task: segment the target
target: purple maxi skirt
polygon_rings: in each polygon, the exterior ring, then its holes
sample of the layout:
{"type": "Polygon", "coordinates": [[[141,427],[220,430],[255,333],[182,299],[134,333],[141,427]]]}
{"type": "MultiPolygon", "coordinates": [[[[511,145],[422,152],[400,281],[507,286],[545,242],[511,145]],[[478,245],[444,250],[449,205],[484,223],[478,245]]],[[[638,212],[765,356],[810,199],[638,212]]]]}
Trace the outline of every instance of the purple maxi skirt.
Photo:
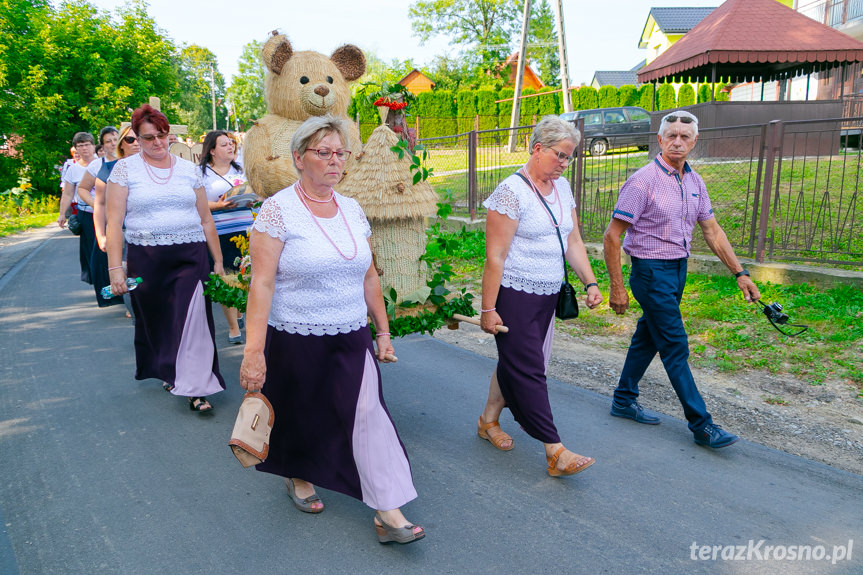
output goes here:
{"type": "Polygon", "coordinates": [[[260,471],[306,480],[317,486],[349,495],[377,510],[394,510],[417,497],[407,455],[384,401],[370,332],[367,327],[345,334],[319,336],[291,334],[269,326],[265,351],[267,374],[262,391],[273,405],[274,419],[268,459],[255,467],[260,471]]]}
{"type": "Polygon", "coordinates": [[[131,294],[135,322],[136,380],[155,378],[175,385],[172,394],[190,397],[204,397],[223,390],[225,385],[219,369],[215,343],[215,331],[210,301],[203,296],[203,284],[208,278],[209,270],[206,244],[202,242],[169,245],[147,246],[129,244],[127,255],[128,277],[141,277],[143,281],[131,294]]]}
{"type": "Polygon", "coordinates": [[[495,335],[498,352],[497,378],[504,399],[514,418],[529,435],[545,443],[559,443],[560,439],[554,424],[548,396],[546,374],[553,338],[554,312],[558,294],[543,295],[524,292],[501,286],[495,307],[503,322],[512,331],[495,335]]]}

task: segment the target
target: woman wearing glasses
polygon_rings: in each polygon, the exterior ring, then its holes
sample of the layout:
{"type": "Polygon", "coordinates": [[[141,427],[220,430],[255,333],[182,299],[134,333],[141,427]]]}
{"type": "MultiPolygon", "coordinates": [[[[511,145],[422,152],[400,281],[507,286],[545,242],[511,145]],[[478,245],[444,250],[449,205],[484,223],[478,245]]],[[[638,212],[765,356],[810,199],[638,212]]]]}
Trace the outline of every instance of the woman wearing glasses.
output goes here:
{"type": "MultiPolygon", "coordinates": [[[[236,143],[226,131],[216,130],[208,133],[204,139],[199,166],[207,197],[209,208],[212,213],[223,257],[223,266],[225,270],[232,273],[236,271],[235,261],[242,255],[232,238],[243,237],[253,222],[253,214],[249,207],[238,208],[235,204],[223,196],[235,186],[245,183],[246,179],[241,166],[236,160],[236,143]]],[[[229,327],[228,342],[234,344],[239,344],[243,342],[238,319],[238,309],[222,306],[229,327]]]]}
{"type": "Polygon", "coordinates": [[[250,391],[263,390],[277,414],[270,438],[269,457],[257,469],[285,477],[287,490],[296,508],[307,513],[321,513],[324,508],[315,486],[348,494],[375,509],[374,526],[380,542],[410,543],[424,537],[423,529],[408,522],[399,508],[416,497],[407,455],[386,408],[380,385],[380,372],[375,361],[389,362],[394,356],[383,298],[368,239],[372,231],[357,201],[334,192],[349,155],[347,121],[328,115],[307,119],[296,131],[289,145],[300,180],[264,201],[252,228],[250,248],[253,272],[247,308],[247,340],[240,374],[241,386],[250,391]],[[375,323],[377,351],[373,345],[367,317],[375,323]]]}
{"type": "Polygon", "coordinates": [[[131,296],[135,317],[136,379],[156,378],[162,380],[164,389],[176,395],[188,397],[190,410],[207,413],[213,409],[206,397],[224,389],[224,381],[219,372],[211,307],[202,292],[209,274],[208,249],[215,262],[214,271],[223,274],[221,252],[199,172],[193,164],[168,152],[169,121],[163,114],[146,104],[133,112],[131,124],[140,142],[140,153],[119,160],[108,179],[107,196],[107,249],[112,293],[121,294],[128,292],[126,284],[127,274],[122,264],[123,226],[125,221],[125,239],[128,244],[128,277],[141,277],[143,281],[131,296]]]}
{"type": "Polygon", "coordinates": [[[573,475],[594,464],[594,459],[573,453],[564,447],[554,424],[547,391],[546,372],[554,331],[554,313],[564,271],[561,243],[566,247],[566,260],[586,287],[586,306],[595,308],[603,300],[577,227],[576,207],[569,184],[562,174],[573,158],[580,136],[571,124],[551,115],[542,119],[532,131],[528,162],[514,174],[502,181],[484,203],[487,210],[486,239],[486,259],[482,282],[481,326],[484,331],[495,335],[499,358],[496,370],[491,379],[487,401],[478,423],[478,435],[500,450],[507,451],[514,447],[512,438],[500,428],[498,418],[504,407],[508,407],[514,418],[527,433],[544,444],[548,474],[552,476],[573,475]],[[498,325],[510,327],[510,333],[497,333],[498,325]]]}

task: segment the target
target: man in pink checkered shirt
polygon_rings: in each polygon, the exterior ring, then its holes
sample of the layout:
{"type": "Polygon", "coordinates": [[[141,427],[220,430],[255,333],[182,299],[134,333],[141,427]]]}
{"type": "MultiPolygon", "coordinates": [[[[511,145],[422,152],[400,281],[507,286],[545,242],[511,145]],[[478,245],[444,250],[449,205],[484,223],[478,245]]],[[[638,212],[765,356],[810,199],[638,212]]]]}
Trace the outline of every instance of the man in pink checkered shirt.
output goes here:
{"type": "Polygon", "coordinates": [[[631,257],[630,289],[643,310],[631,342],[611,407],[611,415],[646,424],[660,424],[660,419],[645,412],[637,402],[639,381],[658,351],[670,381],[680,400],[695,442],[713,448],[721,448],[735,443],[739,438],[714,423],[697,388],[688,363],[689,352],[688,341],[679,307],[684,290],[693,229],[697,221],[709,247],[736,277],[738,286],[747,301],[757,301],[761,294],[735,255],[726,235],[715,219],[706,187],[701,177],[691,169],[686,159],[696,144],[698,135],[698,119],[686,111],[676,111],[662,118],[658,135],[661,154],[630,177],[622,187],[612,218],[604,235],[604,252],[611,283],[609,301],[610,307],[621,316],[629,306],[629,298],[623,282],[620,257],[621,237],[624,233],[623,250],[631,257]]]}

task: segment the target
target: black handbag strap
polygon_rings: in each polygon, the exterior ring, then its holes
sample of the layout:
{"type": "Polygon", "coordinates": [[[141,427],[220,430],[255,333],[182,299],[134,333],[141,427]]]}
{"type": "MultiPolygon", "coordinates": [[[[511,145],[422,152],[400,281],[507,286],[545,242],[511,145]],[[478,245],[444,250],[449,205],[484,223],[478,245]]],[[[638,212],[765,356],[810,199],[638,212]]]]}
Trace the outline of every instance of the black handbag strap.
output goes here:
{"type": "Polygon", "coordinates": [[[534,186],[531,181],[518,171],[514,173],[519,176],[531,189],[538,197],[549,214],[552,220],[559,239],[562,255],[564,270],[564,277],[563,279],[564,283],[569,284],[568,277],[567,262],[565,256],[565,250],[558,224],[550,208],[540,192],[534,186]]]}

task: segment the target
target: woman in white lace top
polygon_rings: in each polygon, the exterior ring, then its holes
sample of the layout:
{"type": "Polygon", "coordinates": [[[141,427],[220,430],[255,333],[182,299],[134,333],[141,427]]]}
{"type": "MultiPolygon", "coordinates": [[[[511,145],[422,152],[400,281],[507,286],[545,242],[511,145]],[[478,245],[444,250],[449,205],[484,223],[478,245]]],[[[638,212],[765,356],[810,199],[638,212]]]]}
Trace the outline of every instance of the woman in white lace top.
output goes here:
{"type": "Polygon", "coordinates": [[[513,448],[513,439],[499,427],[498,418],[504,407],[508,407],[516,420],[527,433],[544,443],[549,476],[560,476],[578,473],[594,463],[594,459],[573,453],[564,447],[554,424],[547,391],[546,372],[554,329],[554,311],[564,275],[562,248],[566,247],[566,260],[586,287],[586,306],[595,308],[603,300],[577,227],[576,207],[568,181],[561,176],[574,155],[580,137],[573,125],[551,115],[542,119],[531,134],[528,162],[514,174],[503,180],[484,203],[487,210],[486,239],[486,259],[482,282],[481,326],[484,331],[495,334],[499,358],[497,368],[491,379],[487,401],[478,423],[478,435],[505,452],[513,448]],[[498,324],[510,327],[509,333],[497,333],[498,324]]]}
{"type": "Polygon", "coordinates": [[[127,273],[122,263],[124,221],[126,230],[128,278],[142,277],[142,282],[131,294],[135,320],[136,379],[156,378],[163,381],[163,388],[175,395],[189,397],[189,409],[201,413],[213,411],[206,397],[224,389],[224,381],[219,371],[214,338],[214,325],[210,303],[203,295],[203,286],[209,275],[208,249],[216,264],[213,271],[223,273],[221,252],[199,171],[193,164],[168,152],[167,137],[170,126],[164,114],[145,104],[132,114],[132,126],[141,145],[140,153],[118,160],[108,178],[107,199],[107,253],[112,292],[116,295],[127,293],[127,273]]]}
{"type": "Polygon", "coordinates": [[[373,522],[380,542],[408,543],[424,537],[424,530],[407,522],[399,507],[417,497],[406,452],[384,403],[377,360],[387,362],[394,359],[384,302],[368,239],[372,231],[358,202],[335,192],[332,187],[340,181],[348,157],[346,121],[328,115],[310,118],[297,129],[291,141],[292,155],[300,180],[265,200],[253,225],[250,242],[252,277],[247,308],[247,339],[240,377],[242,387],[250,391],[262,391],[272,404],[275,415],[268,458],[256,469],[285,477],[288,492],[299,511],[318,514],[325,508],[314,486],[335,490],[361,500],[377,512],[373,522]],[[377,331],[377,352],[366,320],[370,315],[377,331]]]}

